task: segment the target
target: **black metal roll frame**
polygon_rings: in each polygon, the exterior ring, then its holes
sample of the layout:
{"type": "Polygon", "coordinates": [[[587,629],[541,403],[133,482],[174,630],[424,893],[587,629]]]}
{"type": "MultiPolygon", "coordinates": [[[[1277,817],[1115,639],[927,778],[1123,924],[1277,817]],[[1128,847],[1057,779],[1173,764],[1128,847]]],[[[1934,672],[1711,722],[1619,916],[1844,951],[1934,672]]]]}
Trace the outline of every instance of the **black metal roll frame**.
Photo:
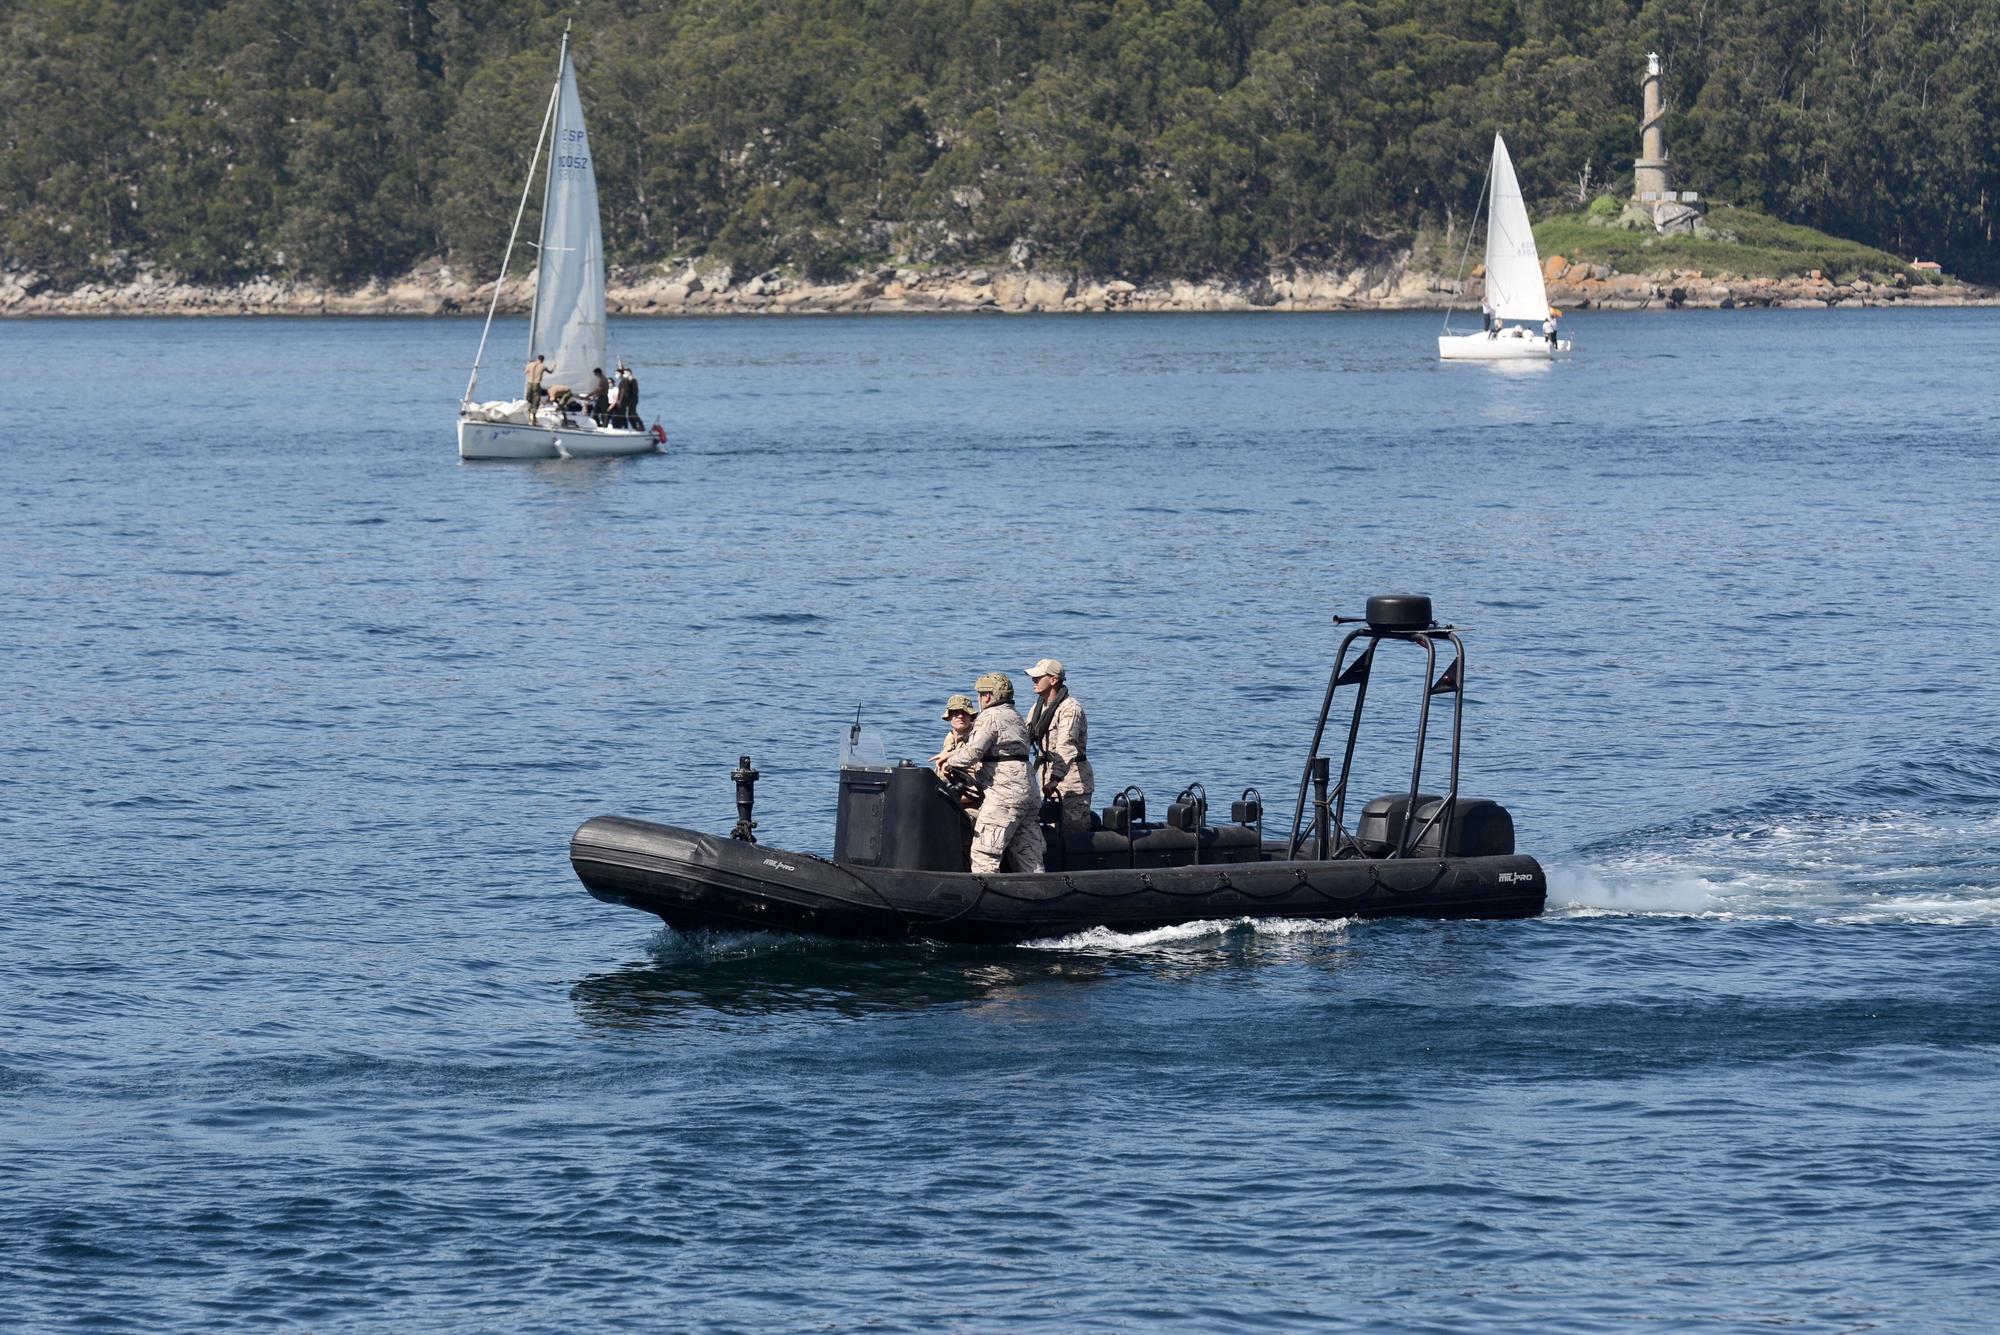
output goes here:
{"type": "MultiPolygon", "coordinates": [[[[1363,624],[1344,637],[1329,681],[1300,784],[1288,846],[1289,857],[1298,858],[1308,785],[1315,786],[1313,831],[1317,858],[1361,856],[1359,842],[1345,830],[1344,813],[1363,707],[1372,673],[1372,658],[1383,640],[1411,642],[1426,650],[1425,687],[1421,697],[1407,806],[1392,857],[1404,857],[1441,821],[1437,847],[1447,850],[1459,792],[1459,765],[1465,683],[1465,646],[1452,626],[1435,624],[1418,630],[1398,630],[1363,624]],[[1437,644],[1441,638],[1452,646],[1455,657],[1445,671],[1453,701],[1450,784],[1445,800],[1413,835],[1413,825],[1421,785],[1431,701],[1441,683],[1436,673],[1437,644]],[[1369,642],[1356,662],[1369,662],[1355,683],[1355,695],[1339,780],[1329,796],[1326,786],[1327,762],[1319,753],[1328,719],[1354,641],[1366,637],[1369,642]]],[[[1347,624],[1366,619],[1335,615],[1335,624],[1347,624]]]]}

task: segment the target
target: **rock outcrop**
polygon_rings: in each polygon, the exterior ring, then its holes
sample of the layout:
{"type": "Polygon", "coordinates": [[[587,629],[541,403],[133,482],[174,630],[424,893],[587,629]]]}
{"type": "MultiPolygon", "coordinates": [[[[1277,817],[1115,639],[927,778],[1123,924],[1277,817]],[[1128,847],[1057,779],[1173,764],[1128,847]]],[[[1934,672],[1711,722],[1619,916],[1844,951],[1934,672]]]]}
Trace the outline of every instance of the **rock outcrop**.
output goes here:
{"type": "Polygon", "coordinates": [[[1551,302],[1566,311],[1595,309],[1698,308],[1734,309],[1775,307],[1801,309],[1900,305],[1917,306],[1980,306],[2000,304],[2000,291],[1965,284],[1913,281],[1901,275],[1891,282],[1877,283],[1858,278],[1834,282],[1816,270],[1804,275],[1777,278],[1706,274],[1698,270],[1663,270],[1641,275],[1615,273],[1601,265],[1571,263],[1552,256],[1545,270],[1551,302]]]}
{"type": "MultiPolygon", "coordinates": [[[[1411,310],[1476,305],[1482,290],[1477,276],[1460,286],[1444,275],[1410,268],[1408,251],[1375,262],[1338,268],[1289,268],[1246,279],[1196,281],[1103,279],[1032,267],[1033,257],[1009,268],[883,268],[828,282],[809,282],[781,272],[739,273],[727,265],[680,262],[609,274],[607,305],[615,315],[689,315],[976,311],[1026,312],[1411,310]]],[[[64,291],[33,272],[0,271],[0,316],[92,315],[402,315],[483,314],[494,296],[492,284],[474,284],[449,266],[433,264],[396,279],[342,290],[265,276],[232,286],[190,285],[143,264],[118,283],[85,283],[64,291]]],[[[1552,254],[1544,266],[1551,302],[1566,311],[1597,309],[2000,305],[2000,291],[1956,283],[1831,281],[1818,273],[1786,278],[1737,278],[1680,269],[1631,275],[1552,254]]],[[[500,292],[500,312],[524,313],[532,298],[532,280],[510,279],[500,292]]]]}

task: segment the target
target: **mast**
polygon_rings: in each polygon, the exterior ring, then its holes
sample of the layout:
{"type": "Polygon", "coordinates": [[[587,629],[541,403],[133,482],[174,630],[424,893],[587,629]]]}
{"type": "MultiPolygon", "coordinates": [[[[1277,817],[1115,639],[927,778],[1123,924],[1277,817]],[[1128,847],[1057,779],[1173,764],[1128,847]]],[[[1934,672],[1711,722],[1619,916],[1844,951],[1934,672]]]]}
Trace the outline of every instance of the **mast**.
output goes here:
{"type": "MultiPolygon", "coordinates": [[[[549,218],[548,202],[555,176],[552,145],[550,169],[545,173],[541,221],[537,244],[537,282],[531,304],[528,335],[530,345],[527,356],[532,359],[540,349],[533,348],[537,315],[541,301],[541,295],[547,272],[544,253],[549,218]]],[[[570,22],[566,21],[560,47],[555,83],[551,96],[549,116],[553,118],[561,92],[563,78],[568,62],[567,51],[570,34],[570,22]]]]}

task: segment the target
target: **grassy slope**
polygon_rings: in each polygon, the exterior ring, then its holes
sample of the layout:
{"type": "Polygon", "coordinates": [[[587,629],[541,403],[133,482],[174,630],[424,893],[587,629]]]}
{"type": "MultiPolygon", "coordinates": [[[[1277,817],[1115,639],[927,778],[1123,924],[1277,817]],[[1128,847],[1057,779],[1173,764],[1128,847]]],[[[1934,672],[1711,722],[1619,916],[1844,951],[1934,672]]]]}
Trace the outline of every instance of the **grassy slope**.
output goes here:
{"type": "Polygon", "coordinates": [[[1658,236],[1652,233],[1588,225],[1582,213],[1560,216],[1534,226],[1538,250],[1544,257],[1560,255],[1570,260],[1604,264],[1627,274],[1673,269],[1696,270],[1710,277],[1767,278],[1800,277],[1817,268],[1834,282],[1860,277],[1882,282],[1904,272],[1913,281],[1939,281],[1938,275],[1917,273],[1891,254],[1802,226],[1784,223],[1752,210],[1717,205],[1708,212],[1708,225],[1719,233],[1734,234],[1735,240],[1658,236]]]}

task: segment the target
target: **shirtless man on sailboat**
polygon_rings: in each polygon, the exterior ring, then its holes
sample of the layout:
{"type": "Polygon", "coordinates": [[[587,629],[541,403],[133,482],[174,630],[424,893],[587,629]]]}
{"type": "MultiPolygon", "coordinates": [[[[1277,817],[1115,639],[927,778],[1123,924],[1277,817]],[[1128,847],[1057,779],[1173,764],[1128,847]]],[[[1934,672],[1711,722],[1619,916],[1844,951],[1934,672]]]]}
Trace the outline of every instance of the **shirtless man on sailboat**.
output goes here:
{"type": "Polygon", "coordinates": [[[525,395],[530,421],[532,421],[544,394],[542,379],[548,368],[544,354],[537,353],[524,369],[526,380],[525,395]]]}

